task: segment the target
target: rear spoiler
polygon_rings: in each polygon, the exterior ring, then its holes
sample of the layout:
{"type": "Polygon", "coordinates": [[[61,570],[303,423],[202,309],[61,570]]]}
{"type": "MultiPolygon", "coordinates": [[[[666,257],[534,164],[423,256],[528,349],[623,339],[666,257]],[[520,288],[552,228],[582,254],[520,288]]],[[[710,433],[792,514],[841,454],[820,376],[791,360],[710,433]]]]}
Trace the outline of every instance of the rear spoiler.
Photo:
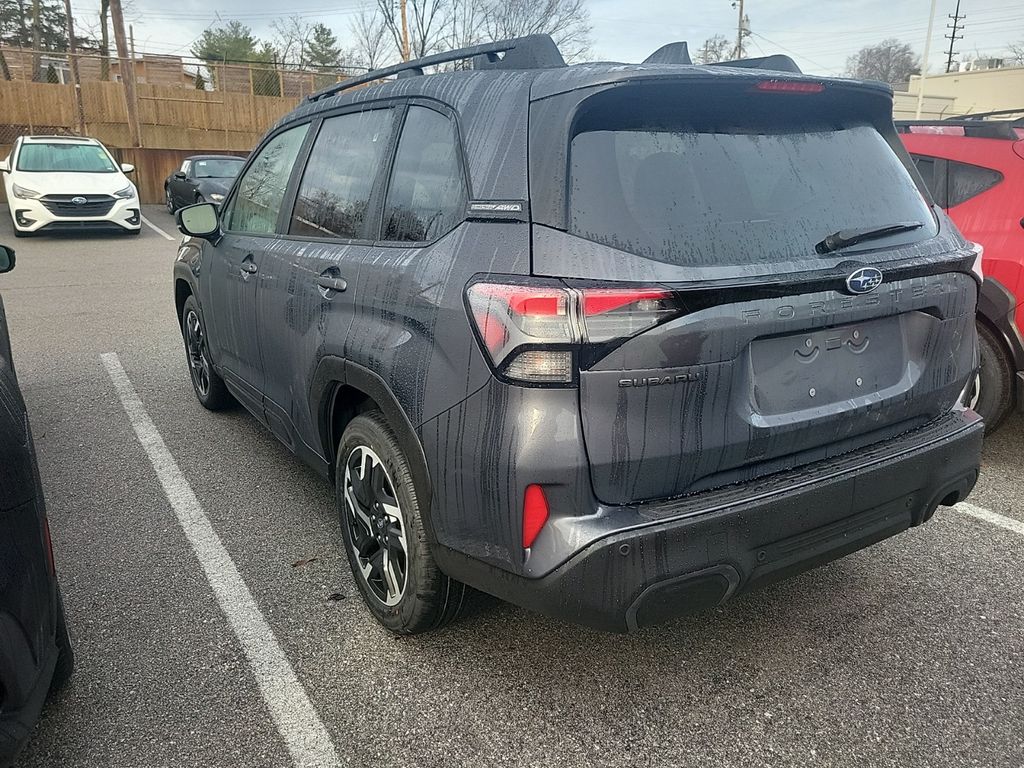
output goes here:
{"type": "Polygon", "coordinates": [[[733,60],[714,63],[708,66],[716,66],[768,70],[802,74],[802,71],[793,59],[788,56],[780,54],[775,54],[763,57],[733,60]]]}

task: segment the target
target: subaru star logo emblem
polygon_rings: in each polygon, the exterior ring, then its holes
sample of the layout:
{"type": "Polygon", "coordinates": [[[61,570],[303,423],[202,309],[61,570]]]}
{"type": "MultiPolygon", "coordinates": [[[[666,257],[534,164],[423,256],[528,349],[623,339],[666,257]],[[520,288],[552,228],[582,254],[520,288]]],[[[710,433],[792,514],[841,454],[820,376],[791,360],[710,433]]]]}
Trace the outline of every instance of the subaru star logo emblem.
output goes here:
{"type": "Polygon", "coordinates": [[[872,267],[862,267],[849,275],[846,279],[845,283],[848,291],[852,294],[866,294],[878,287],[882,281],[883,276],[881,271],[872,267]]]}
{"type": "Polygon", "coordinates": [[[71,198],[71,203],[78,206],[85,205],[87,202],[87,198],[80,196],[76,196],[71,198]]]}

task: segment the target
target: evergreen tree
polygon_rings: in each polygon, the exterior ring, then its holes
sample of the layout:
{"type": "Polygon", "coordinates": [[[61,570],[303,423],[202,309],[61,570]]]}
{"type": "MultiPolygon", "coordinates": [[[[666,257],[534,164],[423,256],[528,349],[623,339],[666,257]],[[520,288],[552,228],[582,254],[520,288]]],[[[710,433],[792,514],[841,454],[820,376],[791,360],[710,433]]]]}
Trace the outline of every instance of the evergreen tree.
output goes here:
{"type": "Polygon", "coordinates": [[[328,27],[321,23],[315,23],[312,29],[312,35],[307,47],[306,58],[307,62],[315,67],[331,67],[336,68],[342,66],[342,50],[335,35],[328,27]]]}

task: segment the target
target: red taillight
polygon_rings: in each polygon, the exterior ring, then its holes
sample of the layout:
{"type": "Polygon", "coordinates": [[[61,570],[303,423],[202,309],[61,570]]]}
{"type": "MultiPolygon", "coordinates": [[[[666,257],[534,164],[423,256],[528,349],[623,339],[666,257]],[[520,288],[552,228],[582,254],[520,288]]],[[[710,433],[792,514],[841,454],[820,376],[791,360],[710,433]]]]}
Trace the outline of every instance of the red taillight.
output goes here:
{"type": "Polygon", "coordinates": [[[581,344],[606,342],[631,336],[655,325],[680,311],[672,292],[661,288],[568,288],[555,280],[539,280],[512,283],[478,282],[466,288],[470,313],[493,365],[508,378],[530,383],[567,384],[574,380],[573,353],[581,344]]]}
{"type": "Polygon", "coordinates": [[[612,311],[632,305],[671,299],[673,294],[669,291],[663,290],[598,289],[584,289],[583,298],[584,314],[590,316],[612,311]]]}
{"type": "Polygon", "coordinates": [[[771,92],[781,92],[806,94],[819,93],[823,92],[825,88],[824,84],[801,81],[769,80],[759,82],[755,88],[760,91],[771,92]]]}
{"type": "Polygon", "coordinates": [[[541,485],[531,484],[525,489],[523,509],[523,546],[525,550],[531,547],[548,519],[549,515],[549,509],[547,500],[541,485]]]}

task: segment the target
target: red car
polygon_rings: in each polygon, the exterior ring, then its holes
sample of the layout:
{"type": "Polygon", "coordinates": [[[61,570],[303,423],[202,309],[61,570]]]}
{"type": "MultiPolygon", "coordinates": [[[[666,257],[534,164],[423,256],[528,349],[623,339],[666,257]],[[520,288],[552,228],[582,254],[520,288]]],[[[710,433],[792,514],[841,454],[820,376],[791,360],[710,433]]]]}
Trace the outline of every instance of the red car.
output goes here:
{"type": "Polygon", "coordinates": [[[1024,110],[936,121],[900,121],[895,125],[937,204],[945,208],[965,237],[984,246],[983,265],[985,279],[978,305],[978,330],[981,367],[971,406],[984,417],[988,434],[995,430],[1014,407],[1024,407],[1024,346],[1020,329],[1024,327],[1024,135],[1024,110]],[[1015,113],[1019,119],[993,119],[1015,113]]]}

